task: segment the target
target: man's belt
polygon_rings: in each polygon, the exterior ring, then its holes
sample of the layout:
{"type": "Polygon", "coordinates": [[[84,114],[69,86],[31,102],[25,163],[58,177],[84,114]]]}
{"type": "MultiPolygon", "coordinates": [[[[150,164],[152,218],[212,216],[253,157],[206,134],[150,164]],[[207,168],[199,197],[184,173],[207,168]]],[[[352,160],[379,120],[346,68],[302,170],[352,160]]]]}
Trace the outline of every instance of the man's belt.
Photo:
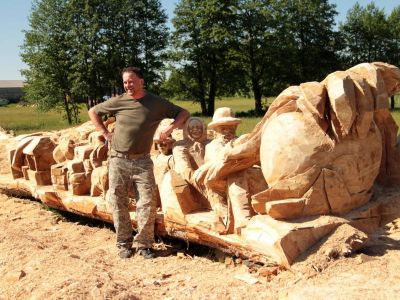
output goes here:
{"type": "Polygon", "coordinates": [[[134,159],[138,159],[149,158],[150,156],[150,154],[146,153],[139,154],[133,153],[126,153],[120,152],[113,150],[111,150],[110,153],[111,157],[116,157],[133,160],[134,159]]]}

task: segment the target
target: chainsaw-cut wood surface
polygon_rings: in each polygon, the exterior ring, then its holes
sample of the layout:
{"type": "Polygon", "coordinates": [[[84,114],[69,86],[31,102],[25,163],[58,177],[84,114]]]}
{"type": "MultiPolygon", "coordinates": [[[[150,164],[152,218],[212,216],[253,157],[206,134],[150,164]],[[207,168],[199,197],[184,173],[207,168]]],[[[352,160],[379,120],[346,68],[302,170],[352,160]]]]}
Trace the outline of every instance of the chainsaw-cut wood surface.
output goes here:
{"type": "MultiPolygon", "coordinates": [[[[357,229],[367,234],[400,215],[400,151],[397,142],[397,126],[388,109],[388,97],[400,90],[400,70],[394,66],[377,62],[357,65],[350,69],[329,74],[322,82],[310,82],[290,87],[282,92],[272,104],[264,117],[251,132],[236,139],[235,130],[240,121],[229,107],[217,109],[208,128],[200,118],[189,118],[182,132],[174,132],[168,143],[161,143],[156,133],[151,154],[154,162],[158,196],[158,213],[155,226],[157,234],[170,236],[218,248],[229,253],[263,262],[274,262],[288,267],[312,246],[345,223],[355,229],[347,231],[362,237],[362,244],[366,239],[357,229]]],[[[108,145],[90,122],[77,127],[56,132],[44,132],[12,137],[3,134],[0,138],[0,188],[8,192],[29,194],[51,207],[106,221],[112,223],[112,215],[108,201],[110,191],[108,185],[108,145]]],[[[135,194],[130,190],[132,226],[136,227],[135,194]]],[[[108,120],[105,124],[111,132],[115,123],[108,120]]]]}

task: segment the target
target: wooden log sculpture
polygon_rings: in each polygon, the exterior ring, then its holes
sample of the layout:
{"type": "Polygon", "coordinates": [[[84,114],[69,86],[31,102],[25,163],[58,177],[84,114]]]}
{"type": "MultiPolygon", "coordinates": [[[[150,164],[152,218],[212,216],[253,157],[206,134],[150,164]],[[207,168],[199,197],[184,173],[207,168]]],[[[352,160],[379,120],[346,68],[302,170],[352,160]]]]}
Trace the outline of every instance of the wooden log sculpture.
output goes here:
{"type": "MultiPolygon", "coordinates": [[[[260,261],[271,261],[288,266],[301,254],[323,237],[334,231],[339,225],[348,224],[367,233],[373,232],[377,227],[400,215],[400,151],[397,142],[397,126],[388,109],[388,97],[400,91],[400,70],[394,66],[378,62],[361,64],[347,70],[332,73],[321,82],[309,82],[287,88],[276,98],[263,118],[250,133],[226,140],[218,150],[212,150],[212,145],[218,142],[220,131],[215,125],[221,117],[236,122],[231,110],[227,116],[218,111],[208,128],[216,130],[215,141],[211,143],[204,137],[205,127],[201,119],[191,118],[172,149],[173,163],[166,168],[165,159],[171,153],[154,148],[153,157],[157,170],[161,170],[157,176],[161,199],[156,225],[157,234],[177,237],[215,247],[228,252],[260,261]],[[215,203],[224,204],[227,219],[232,218],[230,224],[215,210],[215,203]],[[192,125],[192,135],[188,134],[192,125]]],[[[41,133],[0,139],[0,162],[9,161],[9,172],[0,171],[0,184],[3,189],[25,190],[49,206],[112,222],[112,218],[107,206],[107,146],[89,122],[79,127],[54,133],[41,133]]],[[[132,224],[136,226],[134,204],[131,212],[132,224]]],[[[113,127],[112,121],[107,121],[106,126],[113,127]]]]}

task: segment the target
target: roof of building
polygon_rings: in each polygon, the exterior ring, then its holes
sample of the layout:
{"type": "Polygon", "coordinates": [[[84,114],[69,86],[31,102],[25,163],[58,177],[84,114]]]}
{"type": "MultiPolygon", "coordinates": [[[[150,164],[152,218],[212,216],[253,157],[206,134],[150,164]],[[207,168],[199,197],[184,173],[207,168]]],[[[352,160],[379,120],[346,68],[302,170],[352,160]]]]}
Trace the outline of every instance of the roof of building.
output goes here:
{"type": "Polygon", "coordinates": [[[0,80],[0,88],[22,88],[24,86],[24,82],[21,80],[0,80]]]}

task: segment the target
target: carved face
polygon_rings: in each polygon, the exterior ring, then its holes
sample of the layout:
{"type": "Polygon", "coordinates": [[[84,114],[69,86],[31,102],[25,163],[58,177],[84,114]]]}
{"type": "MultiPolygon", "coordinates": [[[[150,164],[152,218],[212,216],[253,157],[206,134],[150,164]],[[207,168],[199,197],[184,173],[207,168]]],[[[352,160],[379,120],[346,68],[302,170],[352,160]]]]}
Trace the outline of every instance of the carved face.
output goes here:
{"type": "Polygon", "coordinates": [[[189,121],[188,126],[188,135],[194,140],[198,140],[203,136],[204,132],[203,133],[204,128],[202,123],[199,120],[193,119],[189,121]]]}
{"type": "Polygon", "coordinates": [[[172,150],[172,144],[174,144],[170,141],[166,141],[164,142],[158,142],[157,144],[157,148],[161,154],[167,155],[171,154],[172,150]]]}
{"type": "Polygon", "coordinates": [[[218,134],[222,135],[222,137],[226,140],[230,140],[234,139],[236,135],[236,131],[237,125],[223,125],[216,127],[215,130],[218,134]]]}

